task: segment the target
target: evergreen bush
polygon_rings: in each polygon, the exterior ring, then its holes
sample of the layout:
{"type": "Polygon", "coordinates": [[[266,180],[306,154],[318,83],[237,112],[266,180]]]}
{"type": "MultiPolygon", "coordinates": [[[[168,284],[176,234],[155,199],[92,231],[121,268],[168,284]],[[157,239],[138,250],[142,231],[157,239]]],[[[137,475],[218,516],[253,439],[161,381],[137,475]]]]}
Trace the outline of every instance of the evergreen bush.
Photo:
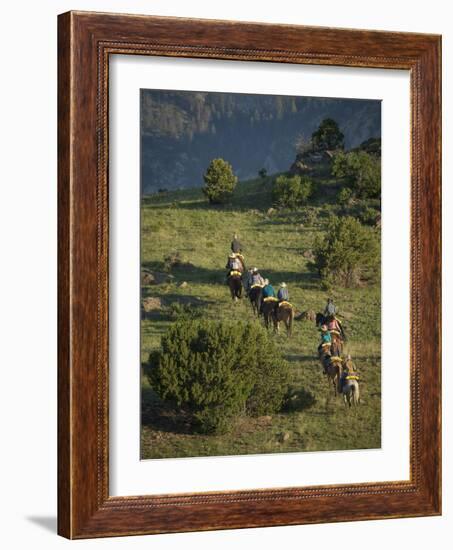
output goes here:
{"type": "Polygon", "coordinates": [[[161,349],[151,353],[145,370],[151,386],[161,398],[190,413],[195,424],[203,433],[223,433],[227,431],[236,417],[242,414],[255,415],[269,414],[280,409],[288,388],[288,366],[272,339],[261,325],[228,322],[182,320],[173,324],[161,339],[161,349]]]}
{"type": "Polygon", "coordinates": [[[203,192],[208,199],[210,203],[219,204],[226,202],[233,192],[236,186],[238,179],[234,174],[231,164],[221,158],[217,158],[212,160],[204,176],[205,185],[202,189],[203,192]]]}
{"type": "Polygon", "coordinates": [[[293,175],[295,176],[279,175],[274,181],[272,193],[273,202],[275,206],[293,209],[297,208],[305,204],[312,192],[312,181],[307,176],[293,175]]]}
{"type": "Polygon", "coordinates": [[[315,262],[320,276],[330,283],[343,285],[347,287],[355,286],[366,279],[374,281],[378,278],[380,271],[380,241],[378,233],[375,229],[362,225],[358,220],[352,217],[335,218],[329,221],[326,233],[323,238],[317,239],[314,248],[315,262]]]}

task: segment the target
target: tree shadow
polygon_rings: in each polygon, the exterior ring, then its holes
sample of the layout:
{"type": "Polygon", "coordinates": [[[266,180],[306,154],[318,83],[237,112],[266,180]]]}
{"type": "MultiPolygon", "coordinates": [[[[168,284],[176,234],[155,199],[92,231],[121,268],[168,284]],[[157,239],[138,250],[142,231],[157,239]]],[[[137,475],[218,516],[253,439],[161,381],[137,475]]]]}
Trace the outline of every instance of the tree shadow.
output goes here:
{"type": "Polygon", "coordinates": [[[195,433],[190,414],[182,410],[176,408],[172,403],[161,400],[152,388],[142,388],[141,401],[141,423],[142,427],[147,427],[158,432],[162,432],[191,435],[195,433]]]}
{"type": "MultiPolygon", "coordinates": [[[[170,322],[178,320],[178,317],[185,316],[201,317],[201,310],[207,306],[216,303],[212,300],[208,300],[193,296],[176,294],[175,292],[159,296],[162,305],[161,309],[158,309],[147,312],[142,309],[140,318],[153,321],[165,321],[170,322]]],[[[146,297],[153,295],[152,291],[146,293],[146,297]]]]}
{"type": "Polygon", "coordinates": [[[294,412],[296,411],[300,412],[309,409],[316,404],[316,398],[313,393],[303,388],[296,389],[291,387],[285,399],[284,405],[282,409],[283,412],[294,412]]]}
{"type": "MultiPolygon", "coordinates": [[[[173,266],[170,271],[166,272],[174,277],[174,282],[200,283],[219,284],[226,284],[226,269],[212,269],[199,266],[192,264],[189,262],[184,262],[179,266],[173,266]]],[[[143,261],[140,268],[145,271],[154,271],[165,272],[164,262],[156,261],[143,261]]],[[[161,286],[159,285],[150,285],[153,286],[161,286]]],[[[169,283],[163,283],[164,285],[169,283]]]]}
{"type": "MultiPolygon", "coordinates": [[[[303,285],[304,290],[318,288],[319,284],[319,278],[317,274],[313,272],[304,271],[291,271],[275,270],[263,268],[261,271],[263,276],[269,279],[273,285],[283,282],[295,284],[298,286],[303,285]]],[[[288,290],[291,294],[291,289],[288,290]]]]}

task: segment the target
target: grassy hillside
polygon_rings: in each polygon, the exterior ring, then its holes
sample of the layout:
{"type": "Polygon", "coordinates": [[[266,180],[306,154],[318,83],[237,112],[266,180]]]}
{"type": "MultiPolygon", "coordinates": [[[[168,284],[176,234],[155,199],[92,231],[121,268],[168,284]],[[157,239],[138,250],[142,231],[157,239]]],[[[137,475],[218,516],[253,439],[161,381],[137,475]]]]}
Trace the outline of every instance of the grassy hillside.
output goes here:
{"type": "Polygon", "coordinates": [[[232,203],[221,207],[209,206],[199,189],[170,192],[144,197],[142,204],[142,268],[157,271],[165,271],[164,258],[177,251],[190,266],[172,268],[170,282],[142,287],[142,298],[158,297],[162,305],[161,309],[144,314],[142,320],[142,362],[146,361],[151,350],[159,347],[161,336],[184,305],[209,319],[238,319],[259,322],[253,316],[248,301],[232,302],[225,281],[225,265],[233,232],[237,232],[244,247],[247,266],[255,266],[276,285],[284,280],[288,284],[292,303],[300,310],[322,310],[329,295],[334,297],[349,337],[347,346],[361,374],[361,406],[355,410],[347,409],[340,398],[336,399],[324,376],[317,357],[319,332],[311,321],[296,321],[291,340],[282,334],[274,336],[291,365],[293,397],[286,411],[270,417],[240,419],[229,434],[220,436],[206,436],[191,433],[187,419],[179,415],[159,400],[143,377],[142,384],[142,458],[152,458],[345,449],[372,448],[380,447],[380,305],[380,286],[324,291],[316,274],[311,270],[303,253],[311,248],[316,235],[324,231],[329,215],[339,212],[335,203],[336,183],[319,177],[316,181],[317,190],[309,206],[296,212],[268,212],[271,205],[270,181],[254,180],[238,184],[232,203]]]}

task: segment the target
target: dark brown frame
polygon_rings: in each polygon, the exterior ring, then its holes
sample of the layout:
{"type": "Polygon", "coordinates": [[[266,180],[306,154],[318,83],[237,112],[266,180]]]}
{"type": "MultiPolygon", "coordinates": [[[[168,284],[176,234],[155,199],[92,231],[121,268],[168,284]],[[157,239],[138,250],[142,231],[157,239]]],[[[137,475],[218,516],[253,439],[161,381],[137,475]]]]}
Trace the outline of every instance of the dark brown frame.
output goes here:
{"type": "Polygon", "coordinates": [[[339,29],[80,12],[70,12],[59,16],[58,192],[59,269],[58,428],[58,533],[69,538],[76,538],[233,528],[432,515],[441,514],[441,377],[440,368],[441,232],[441,122],[441,38],[435,35],[339,29]],[[411,98],[411,420],[410,481],[208,493],[126,497],[109,497],[108,485],[108,61],[111,54],[130,54],[402,69],[410,70],[411,98]],[[430,330],[421,334],[421,323],[430,330]]]}

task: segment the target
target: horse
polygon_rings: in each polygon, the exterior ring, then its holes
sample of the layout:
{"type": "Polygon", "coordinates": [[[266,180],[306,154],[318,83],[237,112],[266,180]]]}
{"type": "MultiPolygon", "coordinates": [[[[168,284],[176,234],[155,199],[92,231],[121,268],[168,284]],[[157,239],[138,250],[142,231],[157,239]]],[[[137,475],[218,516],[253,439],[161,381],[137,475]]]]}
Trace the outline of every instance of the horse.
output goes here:
{"type": "Polygon", "coordinates": [[[277,306],[277,299],[271,300],[267,300],[265,299],[262,303],[262,313],[264,318],[264,322],[267,329],[271,326],[271,323],[275,323],[275,310],[277,306]]]}
{"type": "Polygon", "coordinates": [[[337,356],[337,357],[341,356],[341,355],[343,351],[343,341],[339,332],[335,330],[331,330],[330,333],[332,342],[331,345],[331,352],[332,356],[337,356]]]}
{"type": "Polygon", "coordinates": [[[350,408],[352,405],[357,406],[360,401],[360,397],[359,386],[357,378],[354,374],[346,377],[343,383],[342,388],[343,397],[345,405],[348,404],[350,408]]]}
{"type": "Polygon", "coordinates": [[[323,313],[318,312],[315,319],[316,327],[319,327],[326,323],[326,318],[323,313]]]}
{"type": "Polygon", "coordinates": [[[251,287],[248,293],[248,294],[252,307],[253,312],[258,316],[260,315],[261,304],[262,300],[262,287],[258,285],[256,285],[251,287]]]}
{"type": "Polygon", "coordinates": [[[232,300],[235,301],[242,298],[242,289],[243,289],[241,272],[233,271],[228,275],[228,284],[231,294],[232,300]]]}
{"type": "Polygon", "coordinates": [[[275,310],[274,315],[274,328],[278,334],[279,330],[279,323],[284,322],[287,332],[287,336],[290,337],[292,333],[292,328],[295,315],[294,308],[289,302],[284,301],[279,303],[275,310]]]}
{"type": "Polygon", "coordinates": [[[334,391],[335,396],[342,392],[341,387],[342,363],[341,359],[334,360],[333,358],[326,354],[325,359],[325,363],[324,365],[327,376],[328,384],[332,383],[334,391]]]}

